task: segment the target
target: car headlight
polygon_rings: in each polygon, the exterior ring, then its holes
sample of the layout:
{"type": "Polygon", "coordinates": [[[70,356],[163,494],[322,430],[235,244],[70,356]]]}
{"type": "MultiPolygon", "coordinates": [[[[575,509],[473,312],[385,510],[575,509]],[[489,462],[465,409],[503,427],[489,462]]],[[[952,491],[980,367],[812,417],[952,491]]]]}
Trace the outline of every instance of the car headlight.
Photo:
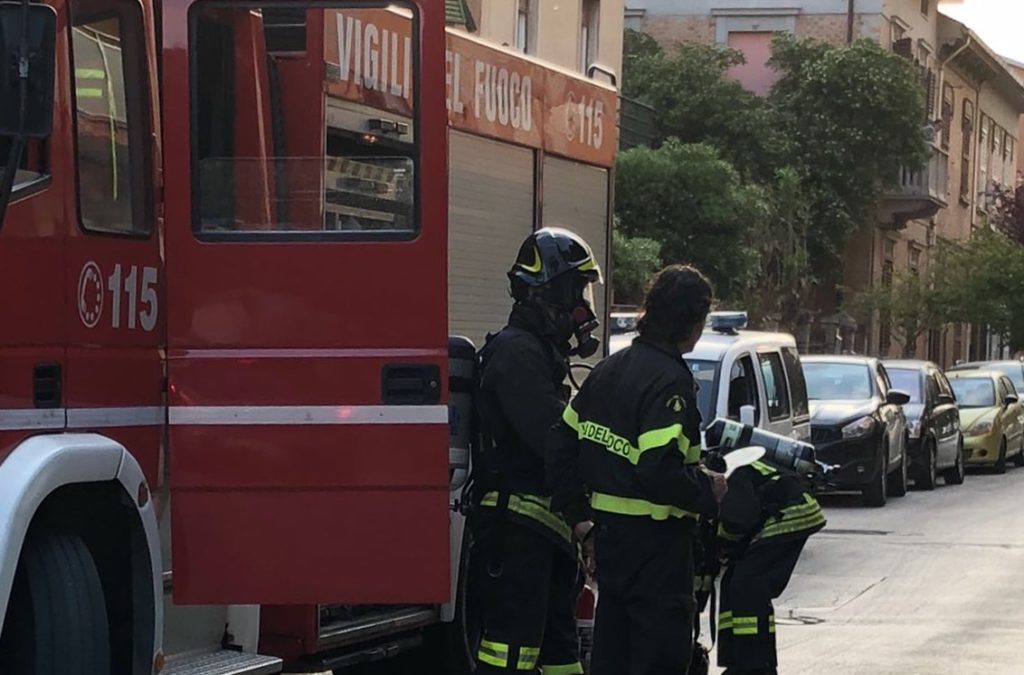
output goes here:
{"type": "Polygon", "coordinates": [[[992,432],[993,428],[993,421],[991,417],[986,419],[983,419],[976,422],[968,429],[968,435],[973,436],[979,436],[986,435],[992,432]]]}
{"type": "Polygon", "coordinates": [[[907,426],[908,434],[911,439],[917,439],[920,437],[922,425],[921,420],[911,420],[913,421],[908,421],[907,426]]]}
{"type": "Polygon", "coordinates": [[[875,428],[875,419],[871,416],[865,416],[846,425],[841,430],[843,439],[858,438],[871,434],[875,428]]]}

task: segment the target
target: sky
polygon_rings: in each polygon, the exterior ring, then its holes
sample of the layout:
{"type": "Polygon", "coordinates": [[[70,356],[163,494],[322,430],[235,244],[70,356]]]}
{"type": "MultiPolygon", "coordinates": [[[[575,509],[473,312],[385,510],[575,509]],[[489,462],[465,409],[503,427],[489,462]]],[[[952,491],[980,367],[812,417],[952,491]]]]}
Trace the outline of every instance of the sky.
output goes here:
{"type": "Polygon", "coordinates": [[[997,53],[1014,60],[1024,63],[1024,0],[940,0],[940,8],[942,12],[966,25],[976,33],[997,53]]]}

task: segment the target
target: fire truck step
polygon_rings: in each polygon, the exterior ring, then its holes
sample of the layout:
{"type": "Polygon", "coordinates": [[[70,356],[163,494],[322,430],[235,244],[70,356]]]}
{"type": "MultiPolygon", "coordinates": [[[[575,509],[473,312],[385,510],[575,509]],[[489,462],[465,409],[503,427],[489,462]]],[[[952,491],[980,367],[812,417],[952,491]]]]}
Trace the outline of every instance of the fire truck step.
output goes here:
{"type": "Polygon", "coordinates": [[[160,675],[270,675],[280,673],[282,668],[282,662],[279,658],[227,650],[187,656],[178,659],[169,659],[166,667],[160,675]]]}

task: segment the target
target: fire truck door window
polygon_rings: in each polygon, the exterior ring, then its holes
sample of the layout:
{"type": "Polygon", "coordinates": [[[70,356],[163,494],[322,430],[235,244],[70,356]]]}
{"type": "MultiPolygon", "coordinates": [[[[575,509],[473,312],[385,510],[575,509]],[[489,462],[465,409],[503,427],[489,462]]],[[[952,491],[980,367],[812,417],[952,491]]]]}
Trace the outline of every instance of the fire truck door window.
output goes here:
{"type": "Polygon", "coordinates": [[[328,9],[289,10],[285,15],[278,8],[226,7],[220,3],[215,6],[198,5],[193,9],[191,27],[194,228],[199,236],[283,238],[354,236],[361,238],[406,238],[417,231],[414,127],[412,105],[416,71],[412,43],[400,41],[389,31],[353,37],[355,31],[395,22],[395,14],[385,9],[359,9],[361,19],[327,34],[336,41],[321,53],[305,49],[306,44],[321,44],[301,32],[323,24],[314,13],[323,12],[331,25],[348,17],[328,9]],[[325,122],[325,112],[343,105],[359,109],[342,128],[325,122]],[[345,64],[345,95],[333,98],[341,67],[331,60],[345,64]]]}
{"type": "Polygon", "coordinates": [[[144,188],[136,173],[142,167],[140,138],[132,127],[144,95],[140,77],[126,77],[126,62],[144,63],[143,53],[134,49],[135,40],[122,41],[122,35],[134,31],[142,34],[141,17],[128,10],[122,15],[100,12],[100,18],[76,22],[71,31],[74,68],[75,129],[76,133],[78,194],[81,223],[86,230],[129,234],[146,234],[149,230],[147,219],[138,207],[144,200],[140,192],[144,188]]]}

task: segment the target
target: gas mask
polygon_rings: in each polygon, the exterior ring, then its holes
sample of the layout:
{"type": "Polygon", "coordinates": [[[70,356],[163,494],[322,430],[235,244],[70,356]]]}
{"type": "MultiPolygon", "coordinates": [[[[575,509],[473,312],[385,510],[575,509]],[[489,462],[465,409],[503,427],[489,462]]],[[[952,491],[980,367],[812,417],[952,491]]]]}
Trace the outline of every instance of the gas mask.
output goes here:
{"type": "Polygon", "coordinates": [[[570,313],[572,325],[572,333],[576,346],[570,349],[568,356],[577,356],[584,359],[594,355],[600,347],[600,340],[591,334],[598,329],[600,324],[593,310],[594,304],[593,283],[586,283],[579,296],[575,305],[570,313]]]}

